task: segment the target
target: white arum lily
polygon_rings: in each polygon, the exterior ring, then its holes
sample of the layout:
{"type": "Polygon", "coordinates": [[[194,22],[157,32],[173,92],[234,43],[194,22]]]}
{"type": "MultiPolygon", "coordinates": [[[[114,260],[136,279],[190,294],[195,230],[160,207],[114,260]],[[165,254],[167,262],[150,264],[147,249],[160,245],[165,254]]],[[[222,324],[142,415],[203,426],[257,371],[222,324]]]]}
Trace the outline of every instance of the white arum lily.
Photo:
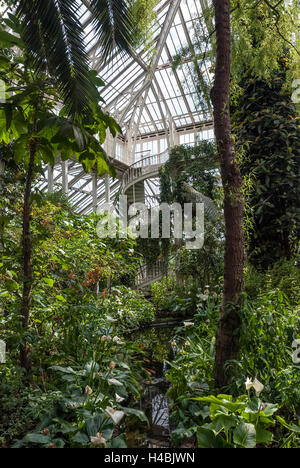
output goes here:
{"type": "Polygon", "coordinates": [[[101,338],[101,342],[107,341],[111,341],[112,340],[111,336],[107,335],[109,336],[103,335],[101,338]]]}
{"type": "Polygon", "coordinates": [[[255,378],[253,382],[252,379],[247,378],[246,383],[245,381],[246,389],[247,391],[251,389],[253,387],[257,395],[258,395],[263,391],[264,387],[264,386],[259,380],[255,378]]]}
{"type": "Polygon", "coordinates": [[[122,386],[123,384],[121,382],[116,379],[112,378],[113,379],[108,379],[107,381],[109,385],[122,386]]]}
{"type": "Polygon", "coordinates": [[[253,385],[253,383],[251,379],[247,378],[246,382],[245,383],[246,389],[247,391],[251,389],[253,385]]]}
{"type": "Polygon", "coordinates": [[[193,326],[194,326],[194,323],[192,322],[183,322],[184,327],[193,326]]]}
{"type": "Polygon", "coordinates": [[[113,339],[113,340],[116,344],[121,345],[125,344],[125,343],[121,341],[121,339],[117,336],[116,335],[113,339]]]}
{"type": "Polygon", "coordinates": [[[106,440],[102,437],[102,435],[103,434],[97,433],[96,437],[90,437],[90,440],[93,445],[104,445],[105,448],[107,448],[106,440]]]}
{"type": "Polygon", "coordinates": [[[118,403],[120,403],[124,401],[126,399],[122,397],[116,393],[115,396],[117,404],[118,403]]]}
{"type": "Polygon", "coordinates": [[[90,386],[87,385],[85,388],[85,394],[86,392],[89,396],[90,395],[94,392],[93,391],[90,386]]]}
{"type": "Polygon", "coordinates": [[[208,299],[208,295],[204,294],[200,294],[199,297],[201,300],[206,301],[208,299]]]}
{"type": "Polygon", "coordinates": [[[107,413],[111,418],[115,424],[119,424],[122,419],[125,415],[126,414],[122,411],[116,410],[110,407],[107,407],[106,410],[107,413]]]}

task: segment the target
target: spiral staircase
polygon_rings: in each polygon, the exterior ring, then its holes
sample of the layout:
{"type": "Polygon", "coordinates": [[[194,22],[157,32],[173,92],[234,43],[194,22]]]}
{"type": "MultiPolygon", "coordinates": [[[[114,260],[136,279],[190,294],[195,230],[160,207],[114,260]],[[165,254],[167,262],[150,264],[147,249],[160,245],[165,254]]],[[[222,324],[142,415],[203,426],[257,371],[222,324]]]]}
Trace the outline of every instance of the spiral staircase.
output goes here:
{"type": "MultiPolygon", "coordinates": [[[[149,156],[138,161],[131,165],[124,173],[121,182],[120,190],[119,194],[127,196],[127,204],[129,205],[133,203],[145,203],[145,181],[159,176],[160,169],[169,159],[169,151],[165,151],[159,154],[149,156]]],[[[166,273],[166,266],[162,259],[158,259],[152,266],[145,265],[141,265],[136,276],[135,287],[138,289],[145,289],[152,283],[161,279],[166,273]]]]}

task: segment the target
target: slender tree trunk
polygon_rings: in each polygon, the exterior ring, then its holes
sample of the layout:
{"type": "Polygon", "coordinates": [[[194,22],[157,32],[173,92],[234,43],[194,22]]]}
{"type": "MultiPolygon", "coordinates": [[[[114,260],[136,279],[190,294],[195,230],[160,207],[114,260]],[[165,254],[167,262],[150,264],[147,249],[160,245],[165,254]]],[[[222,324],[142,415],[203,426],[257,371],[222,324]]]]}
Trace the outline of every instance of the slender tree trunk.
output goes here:
{"type": "Polygon", "coordinates": [[[217,49],[215,80],[212,96],[214,111],[214,120],[215,134],[219,152],[222,180],[224,192],[224,210],[226,241],[225,246],[223,298],[220,312],[220,316],[216,338],[215,377],[215,388],[222,388],[228,383],[229,373],[226,369],[226,361],[238,358],[239,341],[241,293],[243,289],[244,244],[243,225],[243,206],[242,177],[236,159],[234,144],[231,131],[230,112],[230,67],[231,61],[230,0],[214,0],[217,49]]]}
{"type": "Polygon", "coordinates": [[[285,230],[282,235],[282,243],[285,254],[286,259],[289,260],[292,258],[292,254],[290,245],[289,236],[287,232],[285,230]]]}
{"type": "MultiPolygon", "coordinates": [[[[23,289],[21,309],[23,331],[27,331],[29,320],[31,296],[33,276],[32,267],[32,247],[30,227],[30,220],[31,202],[30,204],[31,189],[34,172],[34,165],[37,143],[34,137],[30,142],[30,158],[27,173],[25,192],[24,198],[23,215],[22,249],[23,259],[23,273],[24,277],[23,282],[23,289]]],[[[20,366],[25,369],[28,375],[31,369],[31,364],[29,344],[28,341],[20,346],[20,366]]]]}

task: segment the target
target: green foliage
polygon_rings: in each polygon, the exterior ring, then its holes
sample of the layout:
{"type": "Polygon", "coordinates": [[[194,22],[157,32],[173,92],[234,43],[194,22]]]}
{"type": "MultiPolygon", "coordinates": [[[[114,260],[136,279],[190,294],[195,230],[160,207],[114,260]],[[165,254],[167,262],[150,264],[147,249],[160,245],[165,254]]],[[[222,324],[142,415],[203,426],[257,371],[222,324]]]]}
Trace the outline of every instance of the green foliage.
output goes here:
{"type": "Polygon", "coordinates": [[[152,299],[155,306],[157,310],[165,311],[170,310],[173,303],[176,298],[175,293],[176,283],[175,279],[173,275],[164,277],[162,280],[152,283],[150,287],[151,289],[152,299]]]}
{"type": "Polygon", "coordinates": [[[293,306],[299,305],[300,289],[300,272],[298,264],[293,258],[291,261],[283,260],[277,262],[265,272],[257,271],[253,266],[249,265],[247,266],[245,274],[245,286],[247,294],[252,298],[256,297],[264,291],[272,291],[277,290],[281,291],[283,295],[287,297],[289,303],[293,306]]]}
{"type": "MultiPolygon", "coordinates": [[[[119,302],[98,299],[94,291],[97,283],[106,284],[108,279],[116,281],[136,270],[137,259],[133,254],[134,241],[130,238],[124,239],[98,239],[96,232],[96,226],[99,216],[80,217],[69,210],[65,211],[58,201],[57,206],[42,198],[34,202],[32,209],[32,226],[34,255],[33,266],[34,279],[30,321],[26,332],[21,328],[19,310],[22,274],[20,270],[21,197],[9,205],[5,196],[0,208],[10,208],[11,216],[1,235],[1,240],[5,248],[2,252],[0,267],[0,322],[1,338],[7,342],[7,363],[0,368],[0,412],[7,415],[1,421],[0,430],[3,443],[10,445],[12,440],[23,438],[16,445],[32,446],[36,445],[66,447],[92,446],[90,438],[95,436],[105,430],[107,447],[125,446],[124,437],[116,438],[113,434],[115,425],[111,415],[107,413],[107,408],[123,411],[130,418],[145,418],[142,413],[132,408],[122,408],[116,400],[115,392],[131,406],[139,394],[139,381],[142,371],[136,356],[140,349],[122,341],[123,324],[127,323],[126,331],[135,322],[135,326],[153,320],[153,307],[134,291],[120,287],[117,291],[125,313],[119,328],[110,313],[118,313],[119,302]],[[18,366],[18,348],[25,338],[30,344],[32,352],[34,386],[23,391],[21,370],[18,366]],[[87,431],[87,421],[96,417],[101,419],[94,434],[87,431]],[[93,390],[93,394],[83,393],[88,384],[93,390]]],[[[8,184],[5,189],[8,197],[12,186],[8,184]]]]}
{"type": "MultiPolygon", "coordinates": [[[[86,352],[86,341],[92,337],[86,334],[90,326],[89,335],[93,333],[88,321],[97,321],[98,310],[95,301],[94,291],[97,283],[105,285],[110,277],[114,282],[136,270],[137,259],[132,255],[134,243],[130,238],[125,240],[109,239],[105,242],[97,237],[96,228],[98,217],[94,215],[83,217],[65,211],[59,206],[55,206],[46,201],[40,206],[34,206],[32,223],[34,256],[33,267],[34,280],[32,298],[32,321],[27,336],[33,347],[33,357],[36,362],[47,351],[50,362],[58,344],[65,353],[84,357],[86,352]],[[86,332],[81,328],[84,323],[86,327],[86,332]]],[[[20,299],[19,293],[22,275],[19,269],[21,225],[20,212],[22,207],[15,204],[15,215],[6,227],[3,239],[6,249],[1,259],[0,270],[1,317],[2,328],[6,329],[5,335],[11,350],[17,348],[23,333],[19,326],[18,306],[20,299]]]]}
{"type": "Polygon", "coordinates": [[[243,313],[243,323],[241,333],[241,352],[239,362],[231,363],[235,370],[230,389],[233,393],[240,392],[246,377],[250,375],[256,375],[259,380],[263,382],[269,399],[283,406],[291,412],[296,412],[300,404],[299,382],[299,366],[293,363],[292,357],[293,351],[292,344],[300,335],[299,306],[292,308],[282,293],[275,290],[261,294],[255,299],[251,301],[246,301],[243,313]]]}
{"type": "Polygon", "coordinates": [[[155,9],[158,2],[157,0],[129,0],[129,12],[132,18],[133,22],[135,26],[134,31],[134,40],[135,46],[142,46],[146,49],[150,47],[153,43],[151,27],[157,19],[157,13],[155,9]]]}
{"type": "Polygon", "coordinates": [[[300,193],[298,180],[300,175],[298,162],[300,145],[299,120],[290,96],[282,91],[287,68],[283,61],[281,69],[269,82],[257,81],[247,74],[244,93],[240,99],[233,115],[233,129],[235,133],[237,142],[244,150],[244,155],[241,165],[241,169],[244,176],[251,174],[253,185],[248,196],[248,202],[252,210],[252,229],[250,229],[248,247],[250,261],[258,267],[266,269],[282,257],[291,258],[297,247],[300,229],[300,213],[299,209],[300,193]]]}
{"type": "Polygon", "coordinates": [[[183,201],[183,197],[182,182],[189,183],[198,191],[215,200],[220,200],[220,193],[218,193],[217,186],[220,180],[218,169],[218,157],[214,143],[207,141],[197,142],[196,146],[183,145],[172,148],[169,160],[163,167],[161,171],[161,191],[160,198],[162,202],[172,203],[174,201],[183,201]]]}
{"type": "MultiPolygon", "coordinates": [[[[14,447],[38,445],[61,448],[91,447],[98,444],[103,447],[126,447],[124,436],[119,433],[116,440],[114,431],[126,415],[132,416],[131,409],[120,405],[119,400],[129,401],[130,395],[139,396],[139,385],[136,379],[139,366],[135,361],[131,361],[134,350],[130,345],[122,346],[112,339],[107,341],[100,340],[100,344],[93,350],[96,361],[91,360],[80,365],[64,366],[53,366],[48,370],[57,375],[56,382],[58,390],[54,393],[41,394],[30,398],[32,412],[38,422],[36,428],[19,441],[15,443],[14,447]],[[45,399],[48,406],[39,413],[38,408],[45,399]],[[92,437],[96,437],[101,433],[102,441],[95,441],[92,437]],[[120,438],[123,442],[120,446],[120,438]]],[[[135,416],[146,422],[145,416],[141,411],[133,410],[135,416]]]]}
{"type": "Polygon", "coordinates": [[[214,142],[202,141],[192,147],[187,145],[179,146],[172,149],[169,160],[162,169],[160,179],[161,189],[160,200],[169,204],[176,202],[182,204],[200,202],[204,202],[205,226],[205,235],[204,244],[201,249],[189,250],[174,244],[173,240],[166,239],[162,244],[162,251],[165,256],[169,255],[173,262],[172,266],[185,282],[190,279],[194,279],[195,286],[204,290],[207,284],[217,285],[222,274],[223,260],[223,242],[224,232],[223,221],[220,213],[222,205],[222,191],[218,166],[218,159],[214,142]],[[187,191],[187,187],[194,189],[193,195],[187,191]]]}
{"type": "MultiPolygon", "coordinates": [[[[218,295],[216,291],[220,289],[216,286],[215,291],[209,291],[209,286],[205,285],[203,288],[199,287],[200,280],[196,281],[192,278],[185,280],[185,286],[184,288],[176,283],[176,278],[171,272],[168,277],[165,277],[159,281],[151,284],[151,291],[154,304],[158,311],[169,312],[173,315],[186,316],[193,316],[197,310],[201,310],[206,305],[206,301],[209,297],[210,302],[214,304],[217,299],[218,295]]],[[[178,252],[178,255],[182,254],[181,258],[180,271],[185,272],[183,265],[185,265],[185,256],[187,250],[183,249],[178,252]]],[[[188,266],[192,271],[190,256],[186,262],[188,266]]]]}
{"type": "MultiPolygon", "coordinates": [[[[93,104],[98,103],[100,99],[99,93],[97,88],[104,85],[89,69],[87,49],[85,42],[85,32],[81,19],[83,2],[79,1],[64,0],[50,1],[45,4],[37,0],[14,0],[5,2],[5,6],[11,6],[10,11],[16,11],[16,17],[9,13],[8,18],[4,20],[6,26],[12,29],[13,35],[0,30],[0,42],[10,46],[15,44],[24,49],[26,54],[33,62],[35,71],[40,72],[47,70],[48,75],[56,82],[69,114],[75,117],[93,114],[93,104]]],[[[129,46],[133,44],[133,22],[127,2],[122,0],[108,2],[101,0],[93,0],[89,8],[92,16],[91,25],[100,47],[103,59],[110,55],[115,47],[122,52],[129,51],[129,46]]]]}
{"type": "Polygon", "coordinates": [[[92,104],[92,112],[87,116],[83,115],[79,118],[76,114],[76,120],[67,118],[68,110],[63,106],[58,115],[56,107],[61,98],[60,88],[55,80],[49,78],[46,73],[34,71],[34,64],[24,53],[24,56],[16,54],[9,44],[2,46],[0,42],[0,53],[6,59],[0,62],[0,78],[7,84],[7,94],[5,103],[0,104],[0,142],[12,145],[14,156],[16,163],[23,162],[27,167],[29,160],[30,150],[34,145],[36,170],[40,169],[41,163],[49,163],[53,166],[56,157],[60,155],[62,159],[66,160],[74,155],[78,161],[82,163],[85,170],[89,171],[96,165],[100,176],[107,172],[114,176],[114,172],[101,146],[105,138],[107,128],[114,136],[121,131],[119,126],[108,114],[104,114],[97,102],[92,104]]]}
{"type": "Polygon", "coordinates": [[[272,442],[273,438],[273,434],[270,429],[276,424],[273,415],[277,410],[277,406],[269,403],[265,403],[257,397],[251,399],[245,395],[241,396],[234,400],[231,395],[219,395],[217,396],[199,397],[195,399],[203,403],[209,403],[209,417],[211,422],[205,424],[197,428],[198,448],[254,448],[258,446],[268,447],[272,442]]]}
{"type": "MultiPolygon", "coordinates": [[[[244,301],[242,313],[242,323],[239,360],[228,362],[232,376],[227,392],[236,397],[244,392],[246,379],[250,376],[255,376],[264,386],[263,394],[266,400],[274,402],[278,407],[279,414],[293,425],[299,416],[300,398],[300,381],[299,364],[293,363],[293,342],[300,338],[299,306],[289,306],[286,296],[279,290],[272,291],[267,282],[267,289],[244,301]]],[[[172,436],[174,443],[180,444],[184,438],[194,436],[203,425],[209,413],[204,406],[200,404],[201,398],[213,393],[214,375],[213,371],[215,334],[218,320],[219,304],[207,299],[194,318],[194,326],[187,326],[184,335],[175,337],[176,356],[167,373],[171,385],[168,394],[172,401],[171,423],[174,430],[172,436]]],[[[276,424],[276,438],[273,445],[278,446],[284,444],[299,445],[296,433],[292,436],[276,424]]],[[[213,434],[205,427],[200,432],[200,443],[223,444],[218,436],[219,432],[212,428],[213,434]]],[[[253,422],[242,418],[241,422],[253,424],[253,422]]],[[[220,436],[228,443],[224,433],[220,436]]],[[[234,444],[232,434],[229,443],[234,444]]]]}
{"type": "Polygon", "coordinates": [[[278,58],[284,56],[288,47],[291,52],[291,61],[292,65],[289,73],[287,77],[287,86],[290,91],[291,87],[293,72],[295,74],[294,78],[297,78],[299,70],[299,42],[297,37],[299,24],[299,5],[298,0],[293,0],[289,2],[280,2],[273,0],[256,2],[256,0],[232,0],[231,5],[232,47],[232,86],[237,94],[243,93],[243,85],[240,84],[240,80],[243,75],[245,70],[249,70],[258,80],[265,80],[268,82],[273,80],[273,75],[279,68],[278,58]]]}
{"type": "Polygon", "coordinates": [[[102,307],[106,310],[107,314],[114,318],[119,328],[125,332],[143,326],[150,324],[154,319],[155,313],[153,305],[148,301],[144,297],[142,294],[124,286],[113,287],[109,292],[105,290],[103,292],[103,299],[100,303],[102,307]]]}

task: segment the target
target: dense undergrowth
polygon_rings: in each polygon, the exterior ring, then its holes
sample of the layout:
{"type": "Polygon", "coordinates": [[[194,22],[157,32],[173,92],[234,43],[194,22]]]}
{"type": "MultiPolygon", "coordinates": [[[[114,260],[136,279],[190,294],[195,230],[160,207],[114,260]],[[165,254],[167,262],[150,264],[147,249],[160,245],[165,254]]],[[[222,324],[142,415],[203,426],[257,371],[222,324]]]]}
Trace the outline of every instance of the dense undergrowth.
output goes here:
{"type": "Polygon", "coordinates": [[[77,447],[98,445],[102,446],[119,447],[126,445],[122,427],[123,421],[138,418],[145,422],[145,414],[133,408],[141,390],[140,382],[144,372],[141,366],[142,355],[139,347],[123,339],[123,332],[151,322],[154,316],[153,307],[139,294],[127,286],[115,286],[122,283],[130,285],[139,259],[134,252],[134,241],[130,239],[99,239],[96,234],[96,225],[98,218],[94,215],[82,218],[56,199],[51,202],[42,198],[34,204],[32,213],[34,286],[31,301],[31,313],[29,326],[25,333],[21,326],[20,308],[22,276],[20,266],[20,237],[21,233],[20,216],[21,205],[16,200],[15,186],[7,184],[3,205],[9,208],[11,213],[1,237],[2,251],[0,266],[0,311],[1,339],[7,343],[6,363],[0,366],[0,445],[13,446],[77,447]],[[26,340],[30,346],[32,366],[31,381],[24,386],[24,372],[19,366],[19,346],[26,340]],[[96,295],[96,285],[100,285],[100,292],[96,295]]]}
{"type": "MultiPolygon", "coordinates": [[[[184,287],[178,286],[172,273],[166,278],[151,287],[153,304],[133,289],[134,276],[140,260],[133,239],[99,239],[96,234],[97,215],[82,218],[74,213],[71,206],[58,195],[46,197],[36,194],[32,212],[34,282],[31,303],[30,324],[25,333],[21,326],[20,308],[22,279],[20,246],[21,226],[21,196],[13,180],[7,181],[1,208],[7,219],[1,231],[0,294],[1,337],[7,345],[6,363],[0,366],[0,442],[2,447],[126,447],[128,428],[141,424],[147,427],[148,422],[139,405],[142,395],[144,378],[151,379],[143,352],[154,340],[150,329],[147,338],[133,339],[127,333],[151,324],[156,314],[164,311],[186,320],[185,327],[175,330],[171,345],[176,357],[169,365],[167,377],[171,384],[168,393],[171,403],[170,421],[173,445],[182,445],[188,438],[198,447],[299,447],[300,388],[299,355],[297,341],[300,337],[299,295],[300,273],[295,261],[282,261],[263,274],[247,266],[239,360],[228,363],[232,377],[225,394],[218,396],[214,390],[214,345],[221,298],[221,279],[216,275],[209,285],[202,286],[190,276],[185,279],[184,287]],[[24,372],[19,366],[19,347],[25,341],[30,344],[32,367],[31,381],[24,385],[24,372]],[[257,396],[247,379],[263,383],[263,389],[257,396]]],[[[167,358],[163,351],[153,358],[163,361],[167,358]]]]}
{"type": "Polygon", "coordinates": [[[250,269],[247,274],[247,282],[242,313],[243,323],[241,334],[239,360],[226,363],[231,369],[232,378],[224,395],[216,396],[213,386],[214,380],[214,346],[219,307],[219,299],[208,291],[200,304],[192,322],[186,325],[184,337],[179,334],[174,340],[176,359],[171,363],[167,376],[171,384],[168,394],[172,402],[171,423],[173,428],[172,439],[174,444],[180,444],[187,438],[196,438],[198,447],[299,447],[300,387],[299,345],[300,339],[299,268],[292,262],[282,262],[273,267],[268,273],[263,275],[250,269]],[[263,390],[257,394],[245,386],[248,378],[263,384],[263,390]]]}

